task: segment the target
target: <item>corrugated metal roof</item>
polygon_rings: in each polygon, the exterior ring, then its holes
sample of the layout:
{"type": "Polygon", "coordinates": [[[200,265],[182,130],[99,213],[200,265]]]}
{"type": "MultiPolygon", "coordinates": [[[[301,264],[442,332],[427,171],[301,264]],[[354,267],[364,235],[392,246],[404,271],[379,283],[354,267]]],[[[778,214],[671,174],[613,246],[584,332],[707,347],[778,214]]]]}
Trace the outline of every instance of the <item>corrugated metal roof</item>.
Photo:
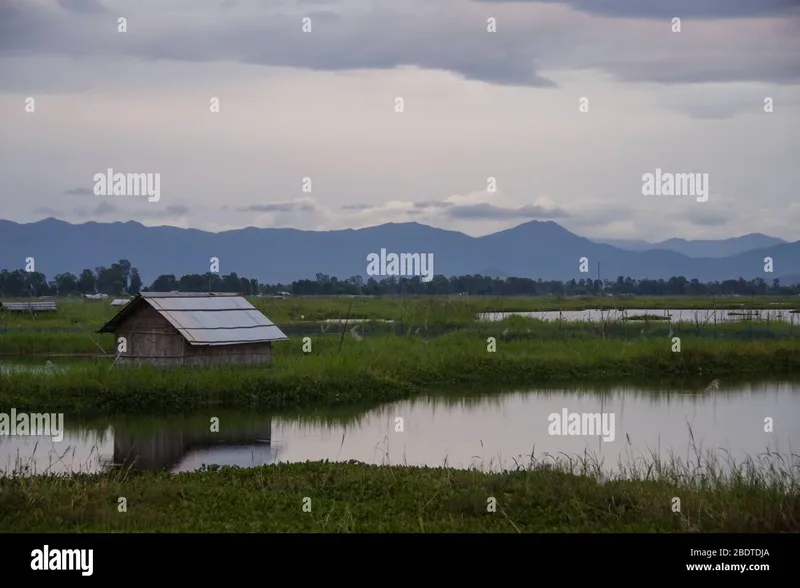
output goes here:
{"type": "Polygon", "coordinates": [[[139,295],[144,298],[205,298],[212,297],[216,298],[221,297],[230,297],[234,298],[241,297],[241,294],[221,292],[223,293],[213,292],[175,292],[141,292],[139,295]]]}
{"type": "Polygon", "coordinates": [[[228,345],[271,341],[288,340],[287,336],[275,325],[248,328],[228,329],[185,329],[176,327],[189,343],[195,345],[228,345]]]}
{"type": "MultiPolygon", "coordinates": [[[[209,293],[147,293],[141,295],[139,299],[150,305],[175,327],[191,345],[226,345],[284,340],[289,339],[278,327],[244,298],[237,295],[209,293]]],[[[116,316],[100,332],[106,332],[115,328],[116,316]]],[[[123,309],[120,314],[130,311],[133,304],[123,309]]]]}
{"type": "Polygon", "coordinates": [[[270,326],[274,324],[257,310],[242,309],[206,311],[188,310],[173,311],[163,310],[161,314],[168,314],[171,319],[182,328],[189,329],[227,329],[252,328],[258,326],[270,326]]]}
{"type": "Polygon", "coordinates": [[[189,297],[185,298],[169,297],[159,298],[161,297],[150,298],[146,297],[145,300],[155,309],[161,311],[179,311],[183,310],[202,311],[215,311],[232,310],[236,311],[247,310],[256,310],[247,300],[242,297],[227,297],[189,297]]]}
{"type": "Polygon", "coordinates": [[[124,306],[128,304],[132,299],[118,298],[120,299],[115,299],[111,302],[111,306],[124,306]]]}

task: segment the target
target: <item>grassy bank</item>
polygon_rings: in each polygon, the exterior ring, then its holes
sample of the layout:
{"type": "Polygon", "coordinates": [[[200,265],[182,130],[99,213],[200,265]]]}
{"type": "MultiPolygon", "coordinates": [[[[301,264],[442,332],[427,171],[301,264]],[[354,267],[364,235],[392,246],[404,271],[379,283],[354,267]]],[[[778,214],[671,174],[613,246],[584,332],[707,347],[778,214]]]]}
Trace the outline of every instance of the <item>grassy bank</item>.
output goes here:
{"type": "MultiPolygon", "coordinates": [[[[738,310],[751,308],[800,309],[800,298],[791,296],[725,297],[698,296],[630,297],[576,297],[562,298],[546,296],[497,297],[483,296],[422,296],[400,297],[388,296],[384,297],[291,297],[283,299],[250,298],[251,302],[277,324],[335,319],[354,318],[369,320],[384,319],[419,325],[465,325],[473,322],[478,313],[515,312],[550,312],[592,309],[662,309],[666,310],[699,309],[738,310]]],[[[41,313],[35,316],[24,313],[0,311],[0,328],[43,327],[82,327],[89,332],[96,330],[116,314],[121,308],[111,306],[109,301],[85,301],[78,299],[55,299],[59,310],[54,313],[41,313]]]]}
{"type": "MultiPolygon", "coordinates": [[[[499,321],[486,321],[455,324],[366,322],[358,324],[357,333],[363,337],[394,335],[415,338],[428,338],[458,331],[470,336],[502,338],[504,331],[506,338],[533,340],[615,339],[634,340],[653,337],[709,338],[765,339],[800,338],[800,314],[795,322],[774,321],[698,322],[670,322],[658,317],[636,320],[609,320],[590,322],[544,320],[515,316],[499,321]]],[[[38,356],[71,355],[98,356],[114,354],[116,345],[114,335],[89,333],[76,327],[71,331],[66,328],[43,328],[24,327],[0,332],[0,362],[3,356],[38,356]]],[[[291,338],[308,336],[315,340],[338,340],[343,327],[349,332],[356,324],[339,325],[307,321],[280,324],[283,331],[291,338]]],[[[281,353],[283,346],[277,346],[277,353],[281,353]]]]}
{"type": "Polygon", "coordinates": [[[354,462],[338,464],[318,462],[273,465],[249,469],[225,468],[187,474],[117,471],[96,475],[18,477],[0,479],[0,527],[6,532],[517,532],[784,532],[800,529],[800,496],[779,486],[776,472],[750,471],[750,477],[736,475],[724,481],[714,472],[698,474],[685,468],[649,466],[647,480],[599,480],[590,470],[577,475],[543,463],[511,472],[489,474],[474,470],[366,465],[354,462]],[[680,513],[672,512],[675,496],[680,499],[680,513]],[[127,512],[119,512],[120,497],[125,497],[127,512]],[[303,510],[304,499],[310,499],[311,513],[303,510]],[[490,511],[491,498],[497,499],[495,512],[490,511]]]}
{"type": "Polygon", "coordinates": [[[399,400],[435,389],[463,386],[534,386],[580,379],[600,381],[646,378],[738,377],[791,374],[800,371],[800,339],[766,341],[710,340],[683,340],[681,353],[672,353],[670,339],[608,340],[599,339],[497,339],[497,352],[488,352],[486,338],[459,332],[427,340],[405,337],[374,337],[358,342],[348,339],[338,354],[338,338],[322,337],[312,340],[312,353],[304,353],[301,338],[275,344],[277,352],[271,368],[217,368],[161,370],[149,368],[110,369],[110,363],[77,366],[62,370],[0,373],[0,410],[13,407],[19,410],[64,412],[77,417],[148,414],[195,411],[206,408],[251,408],[269,410],[315,406],[329,406],[399,400]]]}

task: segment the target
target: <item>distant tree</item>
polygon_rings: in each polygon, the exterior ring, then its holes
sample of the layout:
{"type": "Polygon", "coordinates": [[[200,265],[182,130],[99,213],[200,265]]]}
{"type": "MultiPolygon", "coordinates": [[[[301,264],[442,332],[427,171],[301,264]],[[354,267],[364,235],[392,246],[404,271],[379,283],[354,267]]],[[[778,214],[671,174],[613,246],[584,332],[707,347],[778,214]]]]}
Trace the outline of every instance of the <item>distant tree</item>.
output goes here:
{"type": "Polygon", "coordinates": [[[70,273],[56,274],[53,282],[56,290],[56,295],[61,296],[68,296],[78,291],[78,277],[70,273]]]}
{"type": "Polygon", "coordinates": [[[741,278],[705,283],[680,276],[663,279],[648,279],[636,280],[621,275],[615,280],[574,279],[566,281],[475,275],[453,276],[435,275],[431,281],[423,282],[420,276],[409,277],[391,276],[380,280],[370,277],[365,281],[361,276],[351,276],[345,279],[318,273],[314,279],[297,280],[289,284],[261,284],[254,278],[241,277],[234,273],[224,276],[213,273],[183,275],[179,280],[173,275],[161,275],[148,287],[144,287],[138,271],[124,258],[108,267],[101,266],[92,271],[85,268],[78,277],[68,273],[58,274],[49,282],[43,274],[36,272],[27,273],[22,269],[0,271],[0,297],[23,297],[55,294],[64,296],[77,292],[86,294],[101,293],[116,295],[127,292],[135,294],[141,291],[240,292],[247,294],[289,292],[296,295],[451,295],[463,293],[488,296],[575,296],[607,294],[649,296],[683,295],[706,296],[729,295],[748,296],[800,294],[800,284],[782,285],[778,278],[769,284],[762,278],[747,280],[741,278]]]}
{"type": "Polygon", "coordinates": [[[208,287],[208,275],[194,274],[189,274],[181,277],[177,282],[176,289],[181,291],[190,292],[200,292],[207,291],[208,287]]]}
{"type": "Polygon", "coordinates": [[[92,294],[96,292],[96,280],[95,275],[90,269],[84,269],[79,276],[77,283],[77,291],[84,294],[92,294]]]}
{"type": "Polygon", "coordinates": [[[157,278],[151,285],[150,290],[154,292],[169,292],[177,289],[176,279],[175,276],[170,274],[171,275],[162,275],[157,278]]]}
{"type": "Polygon", "coordinates": [[[137,268],[132,268],[130,275],[130,281],[128,291],[131,294],[137,294],[141,291],[142,287],[142,281],[137,268]]]}
{"type": "Polygon", "coordinates": [[[12,297],[26,296],[26,273],[23,269],[18,269],[10,272],[4,269],[0,277],[0,290],[3,296],[12,297]]]}
{"type": "Polygon", "coordinates": [[[50,295],[50,287],[44,274],[40,272],[25,272],[24,282],[25,284],[25,293],[24,295],[36,297],[37,296],[50,295]]]}
{"type": "Polygon", "coordinates": [[[131,263],[126,259],[122,259],[111,266],[117,273],[116,279],[123,283],[123,290],[127,291],[129,286],[132,269],[131,263]]]}

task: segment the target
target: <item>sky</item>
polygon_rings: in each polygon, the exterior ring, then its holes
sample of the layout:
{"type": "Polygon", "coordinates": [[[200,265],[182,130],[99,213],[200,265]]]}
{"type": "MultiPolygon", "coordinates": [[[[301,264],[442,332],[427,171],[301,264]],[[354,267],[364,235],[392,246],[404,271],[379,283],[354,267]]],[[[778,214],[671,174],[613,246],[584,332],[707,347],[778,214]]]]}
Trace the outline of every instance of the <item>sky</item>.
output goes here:
{"type": "Polygon", "coordinates": [[[800,0],[544,0],[540,1],[398,0],[0,0],[0,218],[28,223],[52,216],[72,223],[127,221],[218,231],[254,226],[322,230],[354,228],[413,221],[478,237],[534,220],[553,220],[578,235],[600,239],[720,239],[758,232],[792,241],[800,240],[800,0]],[[643,195],[643,174],[661,172],[708,174],[709,199],[699,202],[695,194],[643,195]],[[116,173],[159,174],[160,197],[96,194],[94,176],[111,168],[116,173]]]}

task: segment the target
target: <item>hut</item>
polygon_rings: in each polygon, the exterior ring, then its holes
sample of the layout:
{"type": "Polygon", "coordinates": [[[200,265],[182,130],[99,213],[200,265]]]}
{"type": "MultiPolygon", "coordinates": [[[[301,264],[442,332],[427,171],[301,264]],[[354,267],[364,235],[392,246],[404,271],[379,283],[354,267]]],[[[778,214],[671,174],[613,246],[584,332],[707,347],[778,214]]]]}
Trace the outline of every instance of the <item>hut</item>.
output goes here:
{"type": "Polygon", "coordinates": [[[27,301],[25,302],[6,302],[0,303],[0,307],[5,311],[14,312],[27,312],[31,313],[46,312],[53,312],[57,311],[57,305],[55,301],[27,301]]]}
{"type": "Polygon", "coordinates": [[[233,365],[262,365],[271,363],[272,342],[289,339],[284,333],[241,295],[222,293],[145,292],[138,295],[97,332],[102,333],[113,333],[117,341],[124,336],[128,348],[117,357],[117,365],[145,364],[163,367],[233,365]]]}

